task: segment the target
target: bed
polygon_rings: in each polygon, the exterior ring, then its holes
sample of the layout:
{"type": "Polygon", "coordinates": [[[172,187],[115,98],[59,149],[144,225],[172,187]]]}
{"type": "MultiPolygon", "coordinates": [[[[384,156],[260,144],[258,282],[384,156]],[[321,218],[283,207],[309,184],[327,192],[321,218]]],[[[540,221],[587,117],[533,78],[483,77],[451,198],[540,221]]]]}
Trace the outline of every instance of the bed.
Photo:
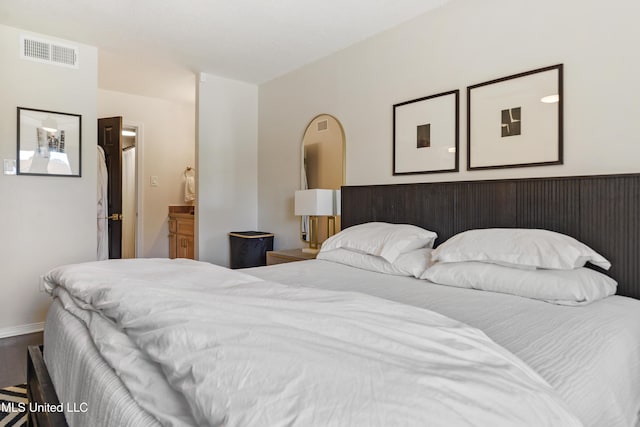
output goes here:
{"type": "MultiPolygon", "coordinates": [[[[380,274],[322,260],[309,261],[245,270],[243,274],[263,281],[286,285],[287,289],[309,289],[330,293],[320,295],[324,298],[338,294],[368,295],[400,306],[409,311],[426,308],[484,332],[489,338],[525,364],[523,371],[529,367],[547,383],[584,426],[639,426],[640,397],[640,303],[635,298],[640,297],[639,248],[640,177],[636,174],[615,176],[354,187],[343,187],[343,226],[348,227],[372,221],[416,224],[438,232],[440,243],[458,232],[476,228],[499,227],[543,228],[565,233],[578,238],[605,255],[614,264],[609,273],[618,280],[618,294],[583,307],[563,307],[516,296],[436,285],[425,286],[425,280],[380,274]]],[[[87,333],[87,324],[99,331],[106,325],[81,319],[84,314],[74,313],[69,301],[62,297],[55,300],[47,318],[44,359],[40,371],[46,368],[61,402],[92,402],[82,411],[66,411],[68,425],[197,425],[202,419],[189,418],[189,401],[184,401],[170,389],[161,391],[156,383],[142,383],[138,390],[116,373],[109,362],[108,347],[128,345],[122,342],[95,342],[87,333]],[[155,408],[147,405],[155,400],[155,404],[175,406],[159,421],[155,408]],[[145,400],[134,393],[149,394],[145,400]]],[[[140,366],[141,377],[150,378],[154,375],[140,366]]],[[[239,419],[227,425],[249,425],[239,419]]]]}

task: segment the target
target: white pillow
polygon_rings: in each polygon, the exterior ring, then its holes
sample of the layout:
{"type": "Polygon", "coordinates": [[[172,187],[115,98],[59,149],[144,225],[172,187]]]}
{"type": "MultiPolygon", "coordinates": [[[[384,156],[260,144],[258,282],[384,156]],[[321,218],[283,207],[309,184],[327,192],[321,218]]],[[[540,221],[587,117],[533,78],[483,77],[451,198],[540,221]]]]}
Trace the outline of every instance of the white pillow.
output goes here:
{"type": "Polygon", "coordinates": [[[423,273],[421,277],[437,284],[511,294],[533,299],[537,299],[560,305],[585,305],[616,293],[617,281],[601,273],[585,267],[569,270],[523,270],[482,262],[461,262],[459,263],[436,263],[423,273]]]}
{"type": "Polygon", "coordinates": [[[452,237],[435,249],[433,253],[433,261],[448,262],[480,261],[518,268],[531,269],[536,268],[569,270],[584,266],[586,262],[590,262],[606,270],[612,265],[602,256],[584,244],[571,237],[551,231],[538,229],[478,229],[462,232],[452,237]]]}
{"type": "Polygon", "coordinates": [[[326,260],[366,270],[392,275],[420,277],[431,264],[431,248],[423,248],[402,254],[397,258],[395,262],[391,263],[380,257],[346,249],[340,248],[327,251],[321,251],[315,259],[326,260]]]}
{"type": "Polygon", "coordinates": [[[394,262],[401,254],[425,247],[431,248],[437,237],[436,233],[409,224],[394,224],[378,222],[371,222],[347,228],[326,240],[323,244],[321,250],[326,251],[340,248],[344,248],[372,255],[379,256],[390,262],[394,262]]]}

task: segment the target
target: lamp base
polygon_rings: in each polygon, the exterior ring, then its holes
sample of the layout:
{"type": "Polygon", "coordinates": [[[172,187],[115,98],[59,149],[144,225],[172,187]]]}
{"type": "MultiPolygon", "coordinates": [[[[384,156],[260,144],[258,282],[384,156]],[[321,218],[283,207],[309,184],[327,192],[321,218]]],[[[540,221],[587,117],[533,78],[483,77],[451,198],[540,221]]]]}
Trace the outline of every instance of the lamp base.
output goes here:
{"type": "Polygon", "coordinates": [[[304,253],[317,254],[319,253],[319,249],[307,248],[302,248],[302,252],[304,253]]]}

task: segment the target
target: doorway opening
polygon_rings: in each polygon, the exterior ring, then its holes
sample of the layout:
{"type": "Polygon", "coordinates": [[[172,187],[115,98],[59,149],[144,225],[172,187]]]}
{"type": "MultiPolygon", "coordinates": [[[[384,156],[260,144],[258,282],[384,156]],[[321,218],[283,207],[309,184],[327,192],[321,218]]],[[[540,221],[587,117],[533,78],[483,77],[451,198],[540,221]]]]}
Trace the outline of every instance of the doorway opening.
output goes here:
{"type": "Polygon", "coordinates": [[[104,151],[107,174],[107,191],[108,213],[105,219],[108,223],[106,240],[108,240],[108,258],[112,259],[129,258],[136,258],[140,252],[140,244],[141,228],[139,224],[140,214],[139,210],[141,195],[139,181],[140,172],[138,167],[141,163],[140,134],[141,126],[130,123],[123,123],[122,117],[98,118],[98,144],[104,151]]]}
{"type": "Polygon", "coordinates": [[[121,254],[121,258],[136,258],[136,253],[137,217],[138,219],[137,206],[138,191],[137,186],[137,159],[138,153],[137,142],[138,134],[137,127],[124,125],[122,132],[122,221],[121,254]]]}

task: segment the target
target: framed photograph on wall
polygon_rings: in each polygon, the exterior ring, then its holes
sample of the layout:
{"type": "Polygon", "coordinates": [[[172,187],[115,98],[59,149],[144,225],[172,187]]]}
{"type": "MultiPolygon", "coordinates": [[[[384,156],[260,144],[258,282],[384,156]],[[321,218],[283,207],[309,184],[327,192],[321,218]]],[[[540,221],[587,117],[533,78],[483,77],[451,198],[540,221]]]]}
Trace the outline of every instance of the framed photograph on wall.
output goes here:
{"type": "Polygon", "coordinates": [[[81,177],[81,115],[18,107],[17,108],[17,175],[35,175],[81,177]]]}
{"type": "Polygon", "coordinates": [[[457,172],[459,168],[458,152],[459,144],[459,90],[446,92],[400,103],[393,105],[393,175],[421,174],[447,172],[457,172]]]}
{"type": "Polygon", "coordinates": [[[563,164],[563,65],[559,64],[474,85],[467,87],[467,169],[470,170],[563,164]]]}

